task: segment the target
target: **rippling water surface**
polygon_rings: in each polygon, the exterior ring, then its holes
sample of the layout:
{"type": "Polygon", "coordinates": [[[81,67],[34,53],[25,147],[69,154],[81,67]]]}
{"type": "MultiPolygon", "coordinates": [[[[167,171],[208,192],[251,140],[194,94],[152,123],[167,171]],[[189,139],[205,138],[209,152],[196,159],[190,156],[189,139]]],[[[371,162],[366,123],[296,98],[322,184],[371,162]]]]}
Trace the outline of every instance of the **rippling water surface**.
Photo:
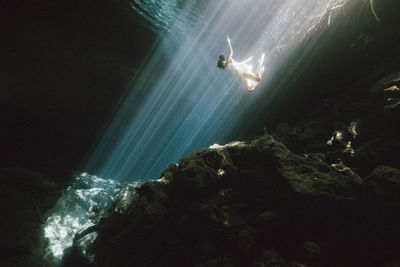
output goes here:
{"type": "Polygon", "coordinates": [[[133,10],[145,18],[153,30],[160,33],[167,31],[171,29],[171,25],[175,22],[175,27],[178,24],[180,24],[181,29],[185,29],[189,25],[193,24],[201,15],[201,10],[206,4],[209,0],[198,1],[190,0],[192,1],[184,0],[167,0],[163,1],[155,0],[131,0],[131,6],[133,10]],[[178,13],[183,9],[185,5],[192,5],[190,11],[184,16],[178,16],[178,13]],[[176,23],[177,19],[180,23],[176,23]]]}

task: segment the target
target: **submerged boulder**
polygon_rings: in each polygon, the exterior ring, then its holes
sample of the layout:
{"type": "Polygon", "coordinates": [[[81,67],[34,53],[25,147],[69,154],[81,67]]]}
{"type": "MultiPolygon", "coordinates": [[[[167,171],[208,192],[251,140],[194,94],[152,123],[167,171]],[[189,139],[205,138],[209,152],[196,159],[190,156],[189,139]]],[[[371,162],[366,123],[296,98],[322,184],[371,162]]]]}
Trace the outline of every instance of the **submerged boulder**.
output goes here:
{"type": "MultiPolygon", "coordinates": [[[[365,200],[363,196],[387,189],[380,176],[394,176],[386,180],[396,184],[397,170],[381,169],[375,170],[365,182],[353,171],[339,171],[323,161],[323,157],[312,157],[295,154],[271,135],[266,134],[250,142],[237,142],[222,146],[214,146],[192,154],[166,169],[159,180],[146,183],[136,189],[136,196],[127,203],[123,203],[124,209],[113,209],[93,230],[99,235],[89,249],[96,257],[90,262],[79,256],[77,250],[64,259],[67,267],[72,261],[75,266],[256,266],[377,266],[391,259],[395,259],[395,254],[387,252],[388,248],[399,244],[392,238],[384,245],[371,245],[363,240],[376,240],[377,236],[400,234],[396,232],[388,233],[378,227],[371,232],[371,222],[377,223],[377,208],[370,209],[370,202],[365,200]],[[375,248],[373,256],[366,252],[375,248]]],[[[380,226],[393,219],[390,214],[381,217],[380,226]]],[[[389,187],[398,192],[397,187],[389,187]]],[[[392,198],[397,193],[391,191],[392,198]]],[[[122,204],[115,203],[114,208],[122,204]]]]}
{"type": "Polygon", "coordinates": [[[389,207],[400,209],[400,170],[393,168],[389,166],[379,166],[374,169],[370,175],[366,177],[365,182],[365,189],[367,199],[371,201],[380,203],[381,202],[385,204],[389,207]]]}

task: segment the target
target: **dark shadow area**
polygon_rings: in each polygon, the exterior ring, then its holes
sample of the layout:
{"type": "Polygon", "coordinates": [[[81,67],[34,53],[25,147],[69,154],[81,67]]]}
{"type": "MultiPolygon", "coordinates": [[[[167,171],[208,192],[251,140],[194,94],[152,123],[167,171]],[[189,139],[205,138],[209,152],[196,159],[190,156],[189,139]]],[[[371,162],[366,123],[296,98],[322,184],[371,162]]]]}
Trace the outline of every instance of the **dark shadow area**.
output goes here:
{"type": "Polygon", "coordinates": [[[108,1],[42,1],[17,1],[4,2],[0,4],[0,22],[1,26],[0,47],[0,132],[1,166],[20,166],[30,169],[48,172],[66,169],[78,169],[120,97],[136,73],[150,48],[154,46],[158,36],[146,26],[146,22],[132,11],[127,1],[120,0],[108,1]]]}
{"type": "MultiPolygon", "coordinates": [[[[374,1],[376,13],[380,15],[381,22],[377,21],[371,12],[369,1],[357,1],[350,1],[328,26],[328,14],[326,14],[320,29],[318,29],[315,35],[311,35],[296,49],[292,52],[288,59],[284,62],[268,87],[264,91],[254,108],[246,114],[246,124],[243,128],[242,135],[254,136],[261,133],[263,127],[272,128],[281,122],[294,122],[304,117],[324,101],[328,96],[337,95],[360,79],[376,79],[376,76],[388,74],[400,68],[400,50],[396,47],[400,40],[400,29],[398,19],[400,15],[400,2],[391,0],[374,1]]],[[[352,117],[352,113],[347,116],[352,117]]]]}

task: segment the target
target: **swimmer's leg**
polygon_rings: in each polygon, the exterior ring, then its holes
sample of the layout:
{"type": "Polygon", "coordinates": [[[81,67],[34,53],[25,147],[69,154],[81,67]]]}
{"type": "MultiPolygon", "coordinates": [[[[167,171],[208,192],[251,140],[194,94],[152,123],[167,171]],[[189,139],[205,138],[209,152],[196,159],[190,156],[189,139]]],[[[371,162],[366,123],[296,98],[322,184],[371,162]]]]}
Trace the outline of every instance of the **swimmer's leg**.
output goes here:
{"type": "Polygon", "coordinates": [[[256,76],[260,78],[261,78],[262,73],[264,72],[264,68],[263,63],[265,55],[263,52],[259,60],[258,61],[258,66],[256,70],[256,76]]]}
{"type": "Polygon", "coordinates": [[[248,72],[244,73],[243,72],[243,77],[247,79],[254,80],[252,81],[258,82],[260,81],[260,77],[259,77],[256,75],[252,73],[248,72]]]}
{"type": "Polygon", "coordinates": [[[255,87],[254,83],[251,83],[248,79],[244,78],[243,77],[243,81],[246,88],[249,92],[252,92],[253,91],[255,87]]]}
{"type": "Polygon", "coordinates": [[[252,60],[254,58],[252,57],[249,58],[242,62],[240,63],[246,63],[252,60]]]}
{"type": "Polygon", "coordinates": [[[230,39],[228,35],[227,36],[228,52],[228,56],[226,60],[226,61],[229,65],[232,61],[233,53],[233,51],[230,39]]]}

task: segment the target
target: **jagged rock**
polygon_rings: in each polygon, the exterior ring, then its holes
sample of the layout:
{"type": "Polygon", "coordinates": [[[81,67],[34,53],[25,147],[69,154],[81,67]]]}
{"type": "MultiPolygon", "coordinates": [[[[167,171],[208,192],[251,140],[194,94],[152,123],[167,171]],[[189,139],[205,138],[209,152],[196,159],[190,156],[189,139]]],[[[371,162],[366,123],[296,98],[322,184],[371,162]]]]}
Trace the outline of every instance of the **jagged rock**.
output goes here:
{"type": "Polygon", "coordinates": [[[399,201],[397,183],[398,170],[388,167],[376,167],[383,163],[397,167],[395,160],[398,151],[397,132],[395,111],[384,111],[384,105],[366,90],[364,96],[359,88],[366,86],[362,82],[347,92],[343,92],[333,103],[332,111],[326,108],[321,112],[332,122],[322,122],[316,118],[299,122],[295,125],[281,124],[274,132],[278,139],[266,134],[250,142],[234,142],[224,146],[215,145],[210,148],[192,154],[166,169],[158,181],[146,183],[138,189],[131,205],[123,204],[125,208],[120,212],[111,213],[111,217],[104,219],[96,229],[99,235],[91,249],[97,255],[94,264],[107,265],[160,266],[172,265],[179,266],[319,266],[377,266],[385,262],[396,261],[396,250],[391,249],[400,245],[396,237],[400,236],[396,226],[399,201]],[[344,141],[334,143],[331,147],[326,143],[333,131],[340,131],[346,134],[344,141]],[[348,117],[347,113],[360,108],[363,101],[368,103],[364,108],[363,117],[339,120],[348,117]],[[352,122],[357,120],[357,136],[347,131],[352,122]],[[354,154],[343,153],[350,140],[354,154]],[[357,90],[360,94],[359,104],[351,102],[357,90]],[[364,238],[370,242],[361,242],[364,238]],[[356,106],[347,107],[351,103],[356,106]]]}
{"type": "MultiPolygon", "coordinates": [[[[337,172],[320,158],[315,159],[297,155],[268,133],[250,142],[246,143],[237,142],[224,146],[217,146],[193,154],[166,169],[159,180],[146,183],[137,189],[137,193],[131,205],[124,211],[111,211],[111,216],[105,219],[95,228],[99,236],[90,250],[96,254],[94,265],[167,266],[263,266],[301,266],[301,261],[293,261],[298,254],[299,248],[303,248],[300,259],[307,261],[315,260],[319,253],[319,247],[313,243],[303,243],[307,236],[325,241],[330,238],[330,234],[324,234],[320,225],[331,227],[338,223],[342,223],[343,217],[348,211],[341,210],[347,202],[351,211],[361,184],[361,178],[352,172],[337,172]],[[261,247],[280,254],[264,253],[261,247]]],[[[68,259],[74,258],[73,253],[68,259]]]]}
{"type": "Polygon", "coordinates": [[[314,120],[308,121],[308,120],[303,123],[300,123],[294,128],[287,123],[283,123],[277,126],[274,130],[274,134],[286,145],[293,151],[299,154],[303,153],[320,152],[324,152],[326,149],[326,138],[330,135],[332,130],[328,127],[326,122],[314,120]]]}
{"type": "Polygon", "coordinates": [[[365,180],[364,186],[368,192],[366,197],[373,201],[383,202],[390,206],[394,208],[396,207],[399,208],[400,206],[400,170],[387,166],[379,166],[373,170],[373,171],[365,180]]]}
{"type": "Polygon", "coordinates": [[[391,165],[395,167],[400,148],[400,144],[397,139],[393,137],[385,138],[378,138],[374,137],[367,141],[358,148],[356,149],[356,153],[354,158],[352,162],[352,165],[360,169],[366,169],[360,173],[366,175],[370,173],[373,169],[380,165],[391,165]]]}

